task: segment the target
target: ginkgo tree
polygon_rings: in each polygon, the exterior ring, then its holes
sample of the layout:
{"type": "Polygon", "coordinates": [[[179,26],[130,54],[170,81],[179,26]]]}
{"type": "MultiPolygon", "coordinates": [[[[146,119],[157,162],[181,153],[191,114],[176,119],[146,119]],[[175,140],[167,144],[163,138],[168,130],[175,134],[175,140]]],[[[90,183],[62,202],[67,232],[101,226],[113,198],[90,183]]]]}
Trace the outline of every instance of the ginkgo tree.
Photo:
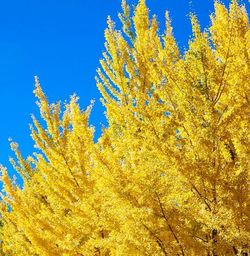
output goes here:
{"type": "Polygon", "coordinates": [[[92,106],[81,112],[76,95],[62,108],[59,103],[49,104],[37,79],[35,92],[44,124],[34,118],[31,134],[38,151],[27,159],[23,158],[16,143],[11,143],[18,159],[12,163],[24,179],[24,187],[20,188],[11,181],[6,170],[2,167],[2,175],[5,191],[1,205],[3,251],[8,255],[54,256],[105,255],[248,255],[250,248],[249,159],[250,135],[250,36],[248,16],[244,6],[233,0],[228,9],[221,3],[215,1],[215,11],[211,16],[211,26],[203,32],[195,15],[191,15],[193,36],[185,53],[181,53],[174,38],[169,15],[166,11],[166,27],[164,35],[160,35],[156,16],[151,17],[144,0],[140,0],[132,14],[126,2],[122,2],[123,13],[119,15],[123,25],[122,30],[117,30],[113,21],[108,17],[108,27],[105,33],[105,48],[96,79],[106,111],[108,123],[97,143],[93,139],[93,128],[87,123],[92,106]]]}

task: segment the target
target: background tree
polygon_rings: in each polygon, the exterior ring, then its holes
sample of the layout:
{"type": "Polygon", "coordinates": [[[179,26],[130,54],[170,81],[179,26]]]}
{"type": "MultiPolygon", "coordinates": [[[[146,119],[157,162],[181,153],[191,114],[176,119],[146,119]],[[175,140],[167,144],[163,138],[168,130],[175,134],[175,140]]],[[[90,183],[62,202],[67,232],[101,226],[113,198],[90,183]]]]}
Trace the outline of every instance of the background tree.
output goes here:
{"type": "Polygon", "coordinates": [[[93,129],[88,127],[88,119],[90,108],[83,112],[78,108],[76,96],[72,97],[70,103],[65,106],[65,110],[60,120],[60,103],[49,105],[37,79],[35,93],[39,100],[38,103],[42,117],[45,121],[45,128],[33,117],[34,128],[31,126],[32,136],[39,151],[27,160],[23,160],[16,143],[12,143],[12,147],[16,154],[18,161],[12,163],[22,176],[24,181],[24,190],[12,185],[5,170],[3,170],[3,179],[7,195],[3,200],[12,207],[10,212],[7,208],[3,211],[4,227],[4,251],[11,255],[94,255],[99,249],[98,243],[94,243],[97,237],[101,236],[102,228],[99,224],[99,210],[101,197],[94,189],[95,181],[91,178],[92,166],[90,156],[93,146],[93,129]]]}

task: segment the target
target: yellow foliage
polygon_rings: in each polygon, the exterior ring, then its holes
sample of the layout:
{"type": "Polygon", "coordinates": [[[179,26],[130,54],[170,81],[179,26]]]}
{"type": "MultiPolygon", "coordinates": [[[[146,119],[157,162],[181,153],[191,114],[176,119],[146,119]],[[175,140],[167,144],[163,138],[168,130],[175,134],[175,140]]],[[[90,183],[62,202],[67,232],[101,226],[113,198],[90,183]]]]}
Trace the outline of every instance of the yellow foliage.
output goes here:
{"type": "Polygon", "coordinates": [[[236,1],[231,2],[229,9],[219,2],[215,1],[215,12],[211,16],[211,25],[205,32],[201,31],[197,18],[191,17],[193,36],[185,53],[181,54],[175,41],[168,12],[166,14],[166,33],[159,36],[157,20],[155,16],[151,19],[145,1],[140,0],[132,17],[126,1],[122,2],[123,14],[119,15],[123,25],[123,31],[116,30],[114,22],[109,18],[108,27],[105,32],[106,48],[98,70],[97,85],[102,95],[109,127],[105,129],[97,143],[93,142],[93,129],[87,124],[91,108],[81,111],[74,95],[61,113],[60,103],[49,105],[37,78],[35,92],[42,117],[46,125],[33,118],[32,137],[38,150],[34,156],[24,160],[16,143],[11,145],[17,156],[17,163],[12,163],[22,176],[25,188],[21,189],[12,183],[4,168],[2,174],[5,190],[1,204],[3,251],[10,256],[26,256],[135,255],[248,255],[250,247],[249,191],[250,117],[250,35],[248,18],[245,8],[236,1]]]}

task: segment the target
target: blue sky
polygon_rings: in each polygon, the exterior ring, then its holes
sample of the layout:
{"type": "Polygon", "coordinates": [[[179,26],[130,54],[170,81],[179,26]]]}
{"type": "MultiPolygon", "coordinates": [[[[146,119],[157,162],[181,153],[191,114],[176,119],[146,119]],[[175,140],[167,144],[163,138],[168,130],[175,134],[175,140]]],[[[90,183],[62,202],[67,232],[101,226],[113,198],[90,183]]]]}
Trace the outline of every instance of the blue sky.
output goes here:
{"type": "MultiPolygon", "coordinates": [[[[50,101],[65,100],[74,93],[80,96],[80,104],[83,109],[89,104],[91,99],[95,99],[96,101],[91,117],[91,122],[96,128],[96,138],[100,133],[100,123],[105,123],[104,110],[99,101],[100,95],[96,87],[94,78],[103,49],[104,40],[103,33],[106,26],[106,21],[108,14],[117,22],[117,14],[120,10],[120,0],[12,0],[6,1],[0,0],[0,116],[1,120],[0,127],[0,163],[8,167],[10,174],[14,173],[8,162],[8,156],[14,156],[9,147],[8,137],[18,142],[21,150],[25,156],[33,153],[33,143],[29,135],[30,113],[38,114],[35,99],[32,92],[34,88],[34,75],[38,75],[42,86],[50,101]]],[[[188,15],[190,11],[197,13],[202,27],[209,25],[209,15],[213,10],[213,0],[174,0],[146,0],[152,14],[156,13],[163,28],[164,22],[164,13],[167,8],[173,21],[174,33],[180,46],[183,50],[187,44],[191,31],[188,15]]],[[[128,0],[128,2],[135,5],[136,1],[128,0]]],[[[224,4],[228,5],[229,0],[224,0],[224,4]]]]}

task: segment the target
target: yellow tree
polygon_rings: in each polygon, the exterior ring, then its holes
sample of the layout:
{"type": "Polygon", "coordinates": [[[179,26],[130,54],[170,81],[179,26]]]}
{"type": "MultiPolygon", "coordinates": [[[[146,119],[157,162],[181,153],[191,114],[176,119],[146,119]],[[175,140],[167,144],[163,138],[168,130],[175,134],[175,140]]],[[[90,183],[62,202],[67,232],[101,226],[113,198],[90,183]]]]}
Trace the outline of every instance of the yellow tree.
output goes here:
{"type": "Polygon", "coordinates": [[[2,204],[2,214],[4,222],[3,239],[3,247],[7,255],[45,255],[49,256],[56,255],[93,255],[101,250],[97,239],[102,237],[104,230],[102,229],[99,211],[101,197],[94,188],[95,182],[92,177],[92,169],[91,152],[94,146],[92,137],[93,129],[88,127],[88,119],[90,108],[83,112],[79,109],[76,96],[72,97],[70,103],[65,106],[65,110],[60,119],[60,103],[50,105],[45,97],[37,80],[35,93],[39,100],[38,103],[42,117],[45,121],[45,128],[33,117],[34,128],[31,127],[32,137],[39,152],[26,160],[22,158],[16,143],[12,143],[12,147],[16,154],[18,161],[13,163],[16,170],[22,175],[24,182],[24,190],[12,184],[5,170],[2,170],[5,189],[7,194],[4,198],[4,202],[9,205],[10,209],[2,204]]]}
{"type": "Polygon", "coordinates": [[[117,235],[123,255],[237,255],[249,250],[250,235],[249,230],[249,169],[250,87],[249,53],[250,37],[248,16],[244,7],[239,5],[237,1],[232,1],[229,10],[222,4],[215,2],[215,12],[211,17],[211,27],[202,33],[195,15],[191,16],[193,36],[189,43],[189,48],[184,54],[180,54],[173,36],[168,13],[166,13],[166,32],[164,36],[159,36],[156,17],[150,18],[145,2],[141,0],[136,8],[134,15],[130,18],[128,6],[123,2],[124,15],[122,17],[124,32],[115,30],[114,23],[109,19],[109,27],[106,32],[106,51],[101,62],[102,70],[99,70],[98,86],[103,96],[109,127],[104,133],[99,142],[103,149],[102,153],[109,165],[103,169],[108,173],[104,177],[121,203],[115,204],[121,207],[121,220],[123,232],[117,235]]]}
{"type": "Polygon", "coordinates": [[[24,179],[24,188],[20,189],[12,183],[4,169],[3,178],[6,194],[2,203],[3,233],[3,248],[7,255],[32,255],[36,256],[61,255],[248,255],[250,243],[249,197],[250,105],[250,72],[249,68],[250,40],[249,23],[246,11],[236,0],[231,2],[229,9],[219,2],[215,2],[215,12],[211,17],[211,26],[202,32],[195,14],[191,16],[193,36],[185,53],[181,54],[173,36],[170,18],[166,12],[166,30],[163,36],[159,35],[157,19],[150,17],[145,1],[140,0],[132,16],[126,1],[122,2],[123,12],[120,16],[124,30],[116,30],[114,22],[108,18],[108,28],[105,32],[106,47],[98,74],[97,85],[102,94],[109,126],[104,131],[97,143],[93,143],[92,130],[88,125],[89,110],[81,112],[75,96],[60,114],[60,104],[49,105],[37,80],[36,90],[41,114],[46,123],[45,129],[35,118],[32,136],[40,152],[24,161],[15,143],[11,145],[17,154],[18,164],[13,163],[24,179]]]}

